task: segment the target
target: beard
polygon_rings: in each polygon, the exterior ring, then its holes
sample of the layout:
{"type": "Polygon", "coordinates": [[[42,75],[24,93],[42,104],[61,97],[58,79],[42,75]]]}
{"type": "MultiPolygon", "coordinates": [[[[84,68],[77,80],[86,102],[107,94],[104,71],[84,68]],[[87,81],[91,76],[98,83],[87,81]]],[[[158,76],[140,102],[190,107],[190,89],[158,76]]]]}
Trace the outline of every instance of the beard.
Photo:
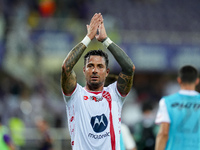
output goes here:
{"type": "Polygon", "coordinates": [[[91,82],[87,82],[88,87],[92,90],[93,90],[97,89],[103,85],[104,85],[104,82],[96,81],[89,81],[91,82]]]}

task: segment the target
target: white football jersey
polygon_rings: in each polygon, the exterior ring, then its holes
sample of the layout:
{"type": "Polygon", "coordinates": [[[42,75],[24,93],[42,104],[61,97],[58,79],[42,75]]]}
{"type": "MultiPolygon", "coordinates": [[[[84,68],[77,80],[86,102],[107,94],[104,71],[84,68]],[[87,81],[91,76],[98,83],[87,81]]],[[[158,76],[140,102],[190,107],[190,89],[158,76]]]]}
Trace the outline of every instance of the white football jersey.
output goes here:
{"type": "Polygon", "coordinates": [[[64,100],[65,100],[68,119],[68,125],[71,138],[71,143],[73,150],[120,150],[120,143],[121,121],[121,112],[123,101],[126,98],[121,96],[117,89],[117,82],[111,84],[107,87],[104,87],[103,92],[92,92],[83,87],[78,84],[71,96],[64,95],[64,100]]]}

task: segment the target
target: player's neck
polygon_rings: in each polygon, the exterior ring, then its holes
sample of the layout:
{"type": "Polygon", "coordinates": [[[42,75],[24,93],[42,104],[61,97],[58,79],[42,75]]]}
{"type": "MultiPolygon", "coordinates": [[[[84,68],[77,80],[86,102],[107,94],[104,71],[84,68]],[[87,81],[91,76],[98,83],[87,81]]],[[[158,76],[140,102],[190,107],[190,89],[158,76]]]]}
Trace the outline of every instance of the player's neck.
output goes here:
{"type": "Polygon", "coordinates": [[[182,84],[180,85],[182,90],[191,90],[195,91],[195,85],[191,84],[182,84]]]}
{"type": "Polygon", "coordinates": [[[88,91],[92,91],[99,92],[103,91],[103,87],[105,87],[103,85],[99,87],[90,86],[86,85],[85,87],[88,91]]]}

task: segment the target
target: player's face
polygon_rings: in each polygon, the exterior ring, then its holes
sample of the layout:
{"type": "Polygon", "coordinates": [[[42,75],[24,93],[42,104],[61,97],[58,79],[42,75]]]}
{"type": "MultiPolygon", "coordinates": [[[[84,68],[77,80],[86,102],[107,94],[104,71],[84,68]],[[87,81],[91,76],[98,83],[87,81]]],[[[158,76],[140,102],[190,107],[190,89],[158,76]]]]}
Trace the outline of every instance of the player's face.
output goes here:
{"type": "Polygon", "coordinates": [[[104,86],[104,83],[107,76],[109,72],[109,69],[106,68],[105,60],[104,57],[93,55],[91,57],[86,60],[86,64],[83,68],[83,70],[87,84],[87,86],[88,86],[95,89],[96,88],[100,88],[98,87],[104,86]]]}

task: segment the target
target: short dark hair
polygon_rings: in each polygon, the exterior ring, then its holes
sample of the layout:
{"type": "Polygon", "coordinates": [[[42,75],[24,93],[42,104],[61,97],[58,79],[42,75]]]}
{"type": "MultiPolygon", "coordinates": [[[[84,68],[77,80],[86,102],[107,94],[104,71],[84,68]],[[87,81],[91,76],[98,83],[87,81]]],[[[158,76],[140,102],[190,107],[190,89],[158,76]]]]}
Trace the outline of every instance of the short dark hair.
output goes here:
{"type": "Polygon", "coordinates": [[[184,66],[179,70],[178,75],[180,78],[182,82],[187,83],[191,83],[195,82],[198,77],[198,72],[196,68],[190,65],[185,65],[187,66],[184,66]]]}
{"type": "Polygon", "coordinates": [[[142,105],[142,111],[143,113],[147,111],[153,111],[153,106],[151,101],[149,100],[145,101],[142,105]]]}
{"type": "Polygon", "coordinates": [[[87,57],[89,59],[91,55],[94,55],[104,57],[106,66],[108,69],[108,64],[109,62],[107,53],[106,53],[103,51],[99,49],[100,50],[92,50],[87,53],[84,57],[84,65],[86,65],[86,63],[87,57]]]}

